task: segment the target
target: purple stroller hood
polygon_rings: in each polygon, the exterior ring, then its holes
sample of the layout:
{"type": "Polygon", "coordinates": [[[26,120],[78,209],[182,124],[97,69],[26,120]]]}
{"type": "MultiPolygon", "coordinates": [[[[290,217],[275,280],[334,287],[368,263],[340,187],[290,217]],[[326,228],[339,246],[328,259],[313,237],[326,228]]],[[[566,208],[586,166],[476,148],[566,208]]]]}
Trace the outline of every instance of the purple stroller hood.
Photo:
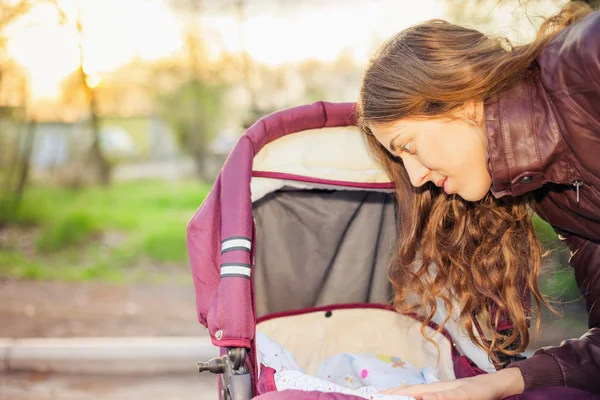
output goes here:
{"type": "Polygon", "coordinates": [[[209,194],[187,225],[187,243],[195,289],[198,321],[208,328],[213,344],[220,347],[243,347],[250,348],[255,329],[255,320],[251,276],[253,261],[253,218],[250,185],[254,156],[268,143],[288,134],[310,129],[355,125],[354,103],[333,103],[320,102],[310,105],[297,107],[272,114],[261,119],[243,134],[228,157],[209,194]]]}

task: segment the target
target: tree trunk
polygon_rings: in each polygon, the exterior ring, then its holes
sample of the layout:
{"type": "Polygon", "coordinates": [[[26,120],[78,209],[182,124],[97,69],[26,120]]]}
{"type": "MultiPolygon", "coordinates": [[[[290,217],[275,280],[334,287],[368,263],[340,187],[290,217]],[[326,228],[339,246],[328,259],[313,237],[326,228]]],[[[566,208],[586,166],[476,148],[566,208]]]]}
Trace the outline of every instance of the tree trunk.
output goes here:
{"type": "Polygon", "coordinates": [[[29,121],[26,125],[23,143],[20,136],[17,137],[15,153],[11,160],[7,162],[5,173],[5,179],[2,197],[0,197],[0,228],[4,227],[18,212],[26,185],[28,181],[29,176],[31,156],[32,152],[36,125],[34,121],[29,121]]]}
{"type": "Polygon", "coordinates": [[[90,122],[93,140],[90,150],[90,156],[98,181],[101,185],[106,186],[110,183],[110,166],[103,153],[100,144],[100,124],[96,109],[96,103],[94,89],[89,88],[90,96],[90,122]]]}
{"type": "Polygon", "coordinates": [[[27,124],[25,140],[22,157],[21,156],[18,174],[18,181],[15,190],[14,208],[15,212],[18,211],[27,181],[28,181],[31,162],[31,157],[33,150],[33,146],[36,130],[36,121],[29,121],[27,124]]]}
{"type": "Polygon", "coordinates": [[[88,77],[81,63],[80,68],[80,74],[82,81],[89,103],[90,126],[92,137],[92,143],[89,152],[89,164],[92,168],[92,172],[97,183],[106,186],[110,183],[110,165],[103,153],[100,142],[100,123],[97,111],[97,103],[94,89],[88,85],[88,77]]]}

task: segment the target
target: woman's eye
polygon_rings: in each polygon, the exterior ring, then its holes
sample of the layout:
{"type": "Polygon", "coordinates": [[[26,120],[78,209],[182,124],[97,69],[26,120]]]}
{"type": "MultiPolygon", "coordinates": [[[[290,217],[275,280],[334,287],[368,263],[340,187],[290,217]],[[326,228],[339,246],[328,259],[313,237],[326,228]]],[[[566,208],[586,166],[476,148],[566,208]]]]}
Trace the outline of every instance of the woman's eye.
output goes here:
{"type": "Polygon", "coordinates": [[[403,150],[409,153],[411,152],[411,143],[409,142],[405,144],[400,148],[403,150]]]}

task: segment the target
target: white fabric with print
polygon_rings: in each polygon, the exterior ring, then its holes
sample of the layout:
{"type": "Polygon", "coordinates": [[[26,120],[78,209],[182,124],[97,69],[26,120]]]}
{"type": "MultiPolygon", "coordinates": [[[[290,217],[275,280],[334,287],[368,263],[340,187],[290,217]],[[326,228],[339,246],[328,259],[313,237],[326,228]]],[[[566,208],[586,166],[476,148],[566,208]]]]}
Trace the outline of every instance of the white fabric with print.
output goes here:
{"type": "Polygon", "coordinates": [[[298,366],[292,354],[275,341],[261,333],[257,331],[257,351],[259,364],[273,368],[275,372],[275,384],[278,390],[293,389],[297,390],[330,392],[348,394],[374,400],[413,400],[414,397],[377,394],[383,390],[395,387],[438,382],[438,374],[435,368],[429,367],[420,371],[409,363],[397,357],[379,354],[360,354],[342,353],[329,358],[322,362],[316,376],[309,376],[298,366]]]}

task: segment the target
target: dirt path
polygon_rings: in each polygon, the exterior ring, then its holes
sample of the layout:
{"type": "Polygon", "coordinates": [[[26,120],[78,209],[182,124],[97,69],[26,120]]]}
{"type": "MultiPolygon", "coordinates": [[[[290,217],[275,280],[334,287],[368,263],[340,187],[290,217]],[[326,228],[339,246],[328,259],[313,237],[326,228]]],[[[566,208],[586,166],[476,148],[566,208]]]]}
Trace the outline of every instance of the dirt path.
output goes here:
{"type": "Polygon", "coordinates": [[[216,377],[212,376],[203,377],[196,375],[171,375],[131,377],[115,376],[92,376],[60,375],[43,373],[20,373],[16,374],[0,374],[0,400],[101,400],[128,400],[133,399],[156,400],[218,400],[216,377]]]}
{"type": "Polygon", "coordinates": [[[161,285],[155,284],[119,285],[96,283],[36,282],[9,280],[0,281],[0,337],[47,337],[142,336],[191,336],[204,335],[206,330],[196,321],[195,300],[192,285],[170,283],[161,285]]]}
{"type": "MultiPolygon", "coordinates": [[[[127,336],[192,336],[205,335],[207,331],[196,321],[195,299],[192,285],[179,283],[120,285],[97,283],[73,283],[0,280],[0,337],[62,337],[127,336]]],[[[536,343],[532,343],[532,348],[559,344],[563,339],[581,336],[586,330],[585,314],[582,302],[564,306],[563,312],[569,319],[557,320],[548,315],[544,316],[541,334],[536,343]]]]}

